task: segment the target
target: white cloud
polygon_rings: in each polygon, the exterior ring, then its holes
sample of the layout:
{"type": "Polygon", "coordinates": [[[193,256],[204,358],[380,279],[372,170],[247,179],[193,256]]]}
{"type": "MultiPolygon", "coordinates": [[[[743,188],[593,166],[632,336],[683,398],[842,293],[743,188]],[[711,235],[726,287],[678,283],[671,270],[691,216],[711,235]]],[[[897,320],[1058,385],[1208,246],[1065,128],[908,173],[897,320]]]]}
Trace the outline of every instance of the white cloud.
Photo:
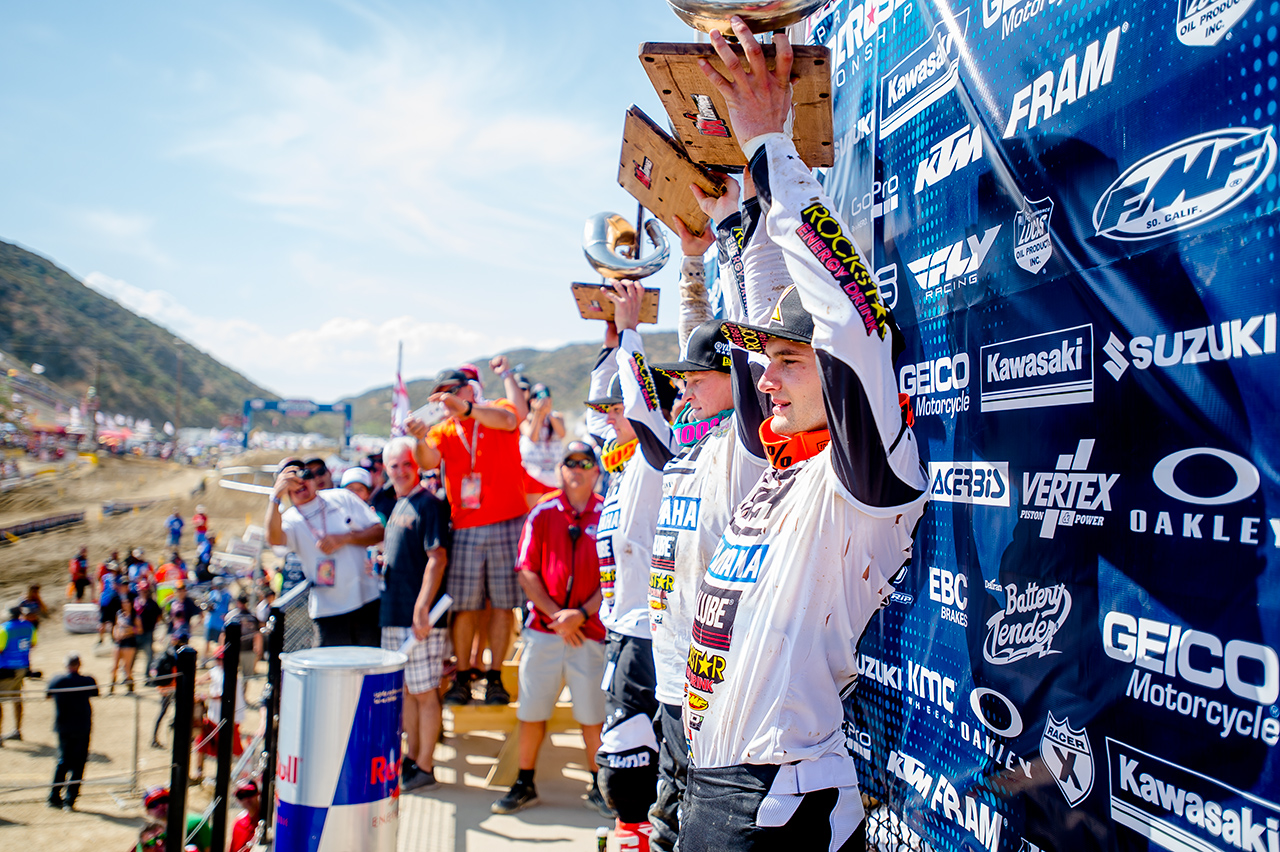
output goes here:
{"type": "Polygon", "coordinates": [[[112,248],[161,266],[167,266],[171,263],[169,257],[157,247],[152,239],[154,222],[150,217],[107,209],[80,210],[75,215],[83,225],[100,237],[110,242],[112,248]]]}

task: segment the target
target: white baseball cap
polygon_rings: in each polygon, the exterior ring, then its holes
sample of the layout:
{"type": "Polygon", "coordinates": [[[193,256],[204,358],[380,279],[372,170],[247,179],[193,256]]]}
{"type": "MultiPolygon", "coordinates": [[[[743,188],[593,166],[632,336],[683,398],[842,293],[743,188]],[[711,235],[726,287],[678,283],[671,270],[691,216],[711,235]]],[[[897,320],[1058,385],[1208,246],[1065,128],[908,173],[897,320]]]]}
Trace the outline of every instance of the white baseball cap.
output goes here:
{"type": "Polygon", "coordinates": [[[343,474],[340,481],[340,487],[345,488],[349,485],[355,483],[361,484],[367,488],[372,490],[372,480],[369,471],[360,467],[353,467],[346,470],[343,474]]]}

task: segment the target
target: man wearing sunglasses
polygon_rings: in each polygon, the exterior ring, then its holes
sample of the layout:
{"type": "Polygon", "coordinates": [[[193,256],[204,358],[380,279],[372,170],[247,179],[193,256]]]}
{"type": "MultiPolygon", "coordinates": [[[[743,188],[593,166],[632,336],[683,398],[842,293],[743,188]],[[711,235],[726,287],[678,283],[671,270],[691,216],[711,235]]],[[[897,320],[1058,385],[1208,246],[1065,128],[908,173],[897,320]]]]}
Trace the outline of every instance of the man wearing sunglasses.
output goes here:
{"type": "Polygon", "coordinates": [[[465,705],[471,702],[471,680],[483,675],[486,681],[484,704],[505,705],[511,700],[499,677],[513,626],[513,610],[524,606],[525,599],[514,574],[520,535],[528,508],[525,498],[516,408],[507,398],[477,403],[474,388],[465,373],[447,369],[438,375],[429,401],[444,405],[451,417],[429,429],[423,422],[410,416],[404,424],[408,433],[417,439],[417,458],[423,471],[442,468],[454,533],[445,588],[454,601],[453,641],[460,665],[456,681],[444,699],[447,705],[465,705]],[[487,633],[491,654],[489,671],[463,670],[487,599],[493,604],[487,633]]]}

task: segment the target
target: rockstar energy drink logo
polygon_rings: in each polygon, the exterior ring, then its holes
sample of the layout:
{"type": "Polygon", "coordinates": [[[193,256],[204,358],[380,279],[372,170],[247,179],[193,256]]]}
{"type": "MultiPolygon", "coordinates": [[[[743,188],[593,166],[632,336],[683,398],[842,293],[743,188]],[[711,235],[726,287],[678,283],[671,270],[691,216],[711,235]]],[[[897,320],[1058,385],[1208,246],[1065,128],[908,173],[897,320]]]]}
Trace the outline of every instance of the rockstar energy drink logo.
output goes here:
{"type": "Polygon", "coordinates": [[[633,372],[639,384],[647,408],[651,411],[657,410],[659,406],[658,394],[651,374],[646,364],[643,354],[639,352],[632,352],[631,356],[633,372]]]}
{"type": "Polygon", "coordinates": [[[602,568],[600,572],[601,585],[603,597],[611,599],[614,595],[614,587],[616,579],[616,569],[611,567],[606,569],[602,568]]]}
{"type": "Polygon", "coordinates": [[[690,688],[709,693],[714,691],[714,685],[720,683],[724,680],[726,661],[724,657],[704,652],[691,646],[687,660],[686,678],[690,688]]]}
{"type": "Polygon", "coordinates": [[[763,352],[769,336],[754,329],[728,323],[722,326],[723,331],[732,344],[746,350],[756,352],[763,352]]]}
{"type": "Polygon", "coordinates": [[[840,224],[825,206],[815,202],[801,213],[802,223],[795,233],[848,295],[863,321],[867,334],[877,333],[883,340],[888,312],[880,298],[876,281],[865,267],[855,246],[843,233],[840,224]]]}
{"type": "Polygon", "coordinates": [[[674,578],[672,574],[653,571],[650,575],[650,591],[668,593],[673,592],[674,578]]]}

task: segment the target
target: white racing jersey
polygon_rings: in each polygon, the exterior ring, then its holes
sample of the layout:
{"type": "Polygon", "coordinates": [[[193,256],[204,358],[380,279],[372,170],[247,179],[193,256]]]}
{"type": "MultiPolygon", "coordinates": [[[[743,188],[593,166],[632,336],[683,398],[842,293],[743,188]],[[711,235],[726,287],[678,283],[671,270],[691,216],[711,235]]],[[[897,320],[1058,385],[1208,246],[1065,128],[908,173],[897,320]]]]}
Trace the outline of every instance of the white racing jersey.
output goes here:
{"type": "Polygon", "coordinates": [[[914,531],[928,499],[916,443],[899,406],[891,354],[894,333],[859,251],[845,235],[849,230],[828,212],[832,206],[786,137],[776,133],[751,160],[751,170],[764,208],[768,235],[782,248],[790,274],[814,323],[814,340],[827,410],[830,442],[785,469],[770,468],[735,510],[699,588],[688,663],[684,718],[694,768],[815,761],[796,769],[805,791],[855,783],[856,775],[841,729],[843,714],[840,693],[857,674],[856,645],[872,616],[892,590],[891,580],[911,558],[914,531]]]}

